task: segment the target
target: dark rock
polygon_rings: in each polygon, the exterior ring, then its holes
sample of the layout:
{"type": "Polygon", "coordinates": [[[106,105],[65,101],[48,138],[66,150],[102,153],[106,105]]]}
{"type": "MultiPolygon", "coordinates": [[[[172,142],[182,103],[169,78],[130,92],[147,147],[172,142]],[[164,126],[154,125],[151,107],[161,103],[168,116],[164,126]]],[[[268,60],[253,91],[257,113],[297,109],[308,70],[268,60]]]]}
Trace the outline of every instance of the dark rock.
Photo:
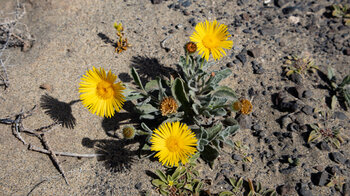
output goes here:
{"type": "Polygon", "coordinates": [[[163,2],[163,0],[152,0],[152,4],[159,4],[163,2]]]}
{"type": "Polygon", "coordinates": [[[301,85],[302,83],[302,76],[301,75],[297,73],[293,73],[290,77],[291,81],[295,82],[296,84],[301,85]]]}
{"type": "Polygon", "coordinates": [[[142,182],[137,182],[139,183],[135,184],[135,188],[138,190],[140,190],[142,186],[142,182]]]}
{"type": "Polygon", "coordinates": [[[255,47],[255,48],[248,50],[247,54],[252,57],[255,58],[257,58],[261,56],[262,50],[261,48],[255,47]]]}
{"type": "Polygon", "coordinates": [[[292,13],[298,9],[298,7],[292,6],[288,6],[290,7],[283,8],[282,11],[283,14],[287,15],[292,13]]]}
{"type": "Polygon", "coordinates": [[[277,188],[277,192],[281,195],[284,196],[289,195],[293,195],[293,190],[294,190],[292,186],[289,184],[285,185],[282,185],[277,188]]]}
{"type": "Polygon", "coordinates": [[[244,65],[246,63],[247,59],[245,54],[241,53],[236,56],[236,58],[244,65]]]}
{"type": "Polygon", "coordinates": [[[296,171],[298,169],[295,167],[287,167],[289,168],[284,168],[279,170],[280,173],[285,174],[291,174],[291,173],[296,171]]]}
{"type": "Polygon", "coordinates": [[[340,172],[340,168],[337,166],[330,166],[326,168],[326,172],[327,171],[331,174],[333,175],[342,173],[340,172]]]}
{"type": "Polygon", "coordinates": [[[252,125],[252,120],[250,116],[246,115],[239,115],[239,118],[238,116],[237,120],[239,124],[242,129],[250,129],[252,125]]]}
{"type": "Polygon", "coordinates": [[[303,112],[307,115],[312,115],[314,110],[314,108],[310,106],[306,105],[302,108],[302,112],[303,112]]]}
{"type": "Polygon", "coordinates": [[[257,94],[255,90],[254,92],[254,88],[252,87],[250,88],[249,88],[248,92],[248,96],[251,97],[255,96],[257,94]]]}
{"type": "Polygon", "coordinates": [[[299,192],[300,196],[313,196],[312,192],[309,190],[304,186],[302,186],[299,190],[299,192]]]}
{"type": "Polygon", "coordinates": [[[345,161],[345,164],[347,168],[350,168],[350,159],[349,159],[345,161]]]}
{"type": "Polygon", "coordinates": [[[182,29],[183,27],[183,25],[182,24],[178,24],[174,27],[177,29],[182,29]]]}
{"type": "Polygon", "coordinates": [[[295,132],[299,132],[300,130],[300,125],[294,122],[292,123],[290,123],[287,128],[288,128],[289,131],[295,132]]]}
{"type": "Polygon", "coordinates": [[[279,109],[283,111],[294,112],[298,110],[299,106],[299,104],[295,101],[291,101],[287,102],[281,102],[279,105],[279,109]]]}
{"type": "Polygon", "coordinates": [[[248,14],[246,13],[244,13],[240,15],[243,20],[248,21],[249,21],[250,18],[248,14]]]}
{"type": "Polygon", "coordinates": [[[343,54],[344,52],[344,55],[350,56],[350,48],[346,48],[348,49],[344,49],[343,54]]]}
{"type": "Polygon", "coordinates": [[[343,187],[343,195],[346,196],[350,196],[350,182],[348,182],[344,184],[343,187]]]}
{"type": "Polygon", "coordinates": [[[242,156],[237,154],[233,154],[232,159],[236,160],[237,161],[242,161],[243,159],[243,157],[242,156]]]}
{"type": "Polygon", "coordinates": [[[254,74],[262,74],[266,71],[264,70],[266,69],[262,68],[261,64],[257,64],[254,60],[252,63],[253,71],[254,74]]]}
{"type": "Polygon", "coordinates": [[[313,168],[320,172],[322,172],[324,169],[325,168],[321,165],[317,165],[319,166],[316,166],[313,168]]]}
{"type": "Polygon", "coordinates": [[[327,142],[323,141],[319,143],[318,146],[321,150],[326,151],[331,151],[331,149],[327,142]]]}
{"type": "Polygon", "coordinates": [[[188,16],[192,14],[187,10],[183,10],[183,14],[186,16],[188,16]]]}
{"type": "Polygon", "coordinates": [[[258,124],[256,124],[251,128],[256,131],[260,131],[261,130],[261,126],[258,124]]]}
{"type": "Polygon", "coordinates": [[[184,2],[181,4],[183,7],[188,7],[192,4],[191,0],[188,0],[184,2]]]}
{"type": "Polygon", "coordinates": [[[301,112],[298,112],[295,117],[295,121],[294,119],[295,123],[296,123],[300,125],[304,125],[305,124],[305,120],[303,119],[305,119],[301,112]]]}
{"type": "Polygon", "coordinates": [[[316,184],[314,184],[320,186],[324,186],[329,182],[330,174],[329,176],[328,172],[324,171],[322,172],[320,172],[315,175],[315,180],[316,184]]]}
{"type": "Polygon", "coordinates": [[[234,66],[235,65],[231,62],[230,62],[226,64],[226,67],[230,68],[234,66]]]}
{"type": "Polygon", "coordinates": [[[197,24],[195,20],[195,18],[191,18],[187,21],[193,26],[195,26],[197,24]]]}
{"type": "Polygon", "coordinates": [[[304,86],[300,85],[299,85],[294,88],[296,96],[296,97],[300,99],[303,98],[303,93],[305,90],[304,86]]]}
{"type": "Polygon", "coordinates": [[[329,153],[329,156],[331,160],[337,163],[344,164],[346,160],[343,154],[342,154],[338,152],[333,152],[329,153]]]}
{"type": "Polygon", "coordinates": [[[248,34],[251,34],[253,32],[249,29],[245,29],[241,32],[248,34]]]}
{"type": "Polygon", "coordinates": [[[288,0],[274,0],[274,4],[277,6],[281,8],[282,7],[288,3],[290,1],[288,0]]]}
{"type": "Polygon", "coordinates": [[[336,118],[340,120],[346,120],[349,118],[342,112],[334,112],[334,118],[336,118]]]}
{"type": "Polygon", "coordinates": [[[288,115],[286,115],[281,118],[280,119],[280,125],[282,129],[286,128],[292,121],[288,115]]]}
{"type": "Polygon", "coordinates": [[[303,92],[303,98],[307,98],[307,99],[312,97],[313,96],[313,92],[311,90],[307,90],[303,92]]]}

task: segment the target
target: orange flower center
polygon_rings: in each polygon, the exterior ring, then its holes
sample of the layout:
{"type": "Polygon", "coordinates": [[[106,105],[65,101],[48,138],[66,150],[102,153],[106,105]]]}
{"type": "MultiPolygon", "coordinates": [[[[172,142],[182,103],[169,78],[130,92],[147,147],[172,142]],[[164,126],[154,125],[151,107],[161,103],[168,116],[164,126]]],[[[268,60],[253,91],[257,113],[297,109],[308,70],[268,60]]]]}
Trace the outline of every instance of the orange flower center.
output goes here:
{"type": "Polygon", "coordinates": [[[210,49],[218,47],[220,40],[218,40],[218,38],[214,35],[206,35],[202,40],[203,45],[207,48],[210,49]]]}
{"type": "Polygon", "coordinates": [[[180,151],[182,145],[181,142],[182,141],[177,140],[179,139],[173,136],[172,136],[170,137],[166,140],[166,146],[170,152],[179,152],[179,149],[180,151]]]}
{"type": "Polygon", "coordinates": [[[113,83],[106,81],[102,81],[104,80],[100,81],[97,85],[97,89],[96,87],[97,93],[97,95],[103,99],[106,100],[112,98],[114,95],[113,83]]]}

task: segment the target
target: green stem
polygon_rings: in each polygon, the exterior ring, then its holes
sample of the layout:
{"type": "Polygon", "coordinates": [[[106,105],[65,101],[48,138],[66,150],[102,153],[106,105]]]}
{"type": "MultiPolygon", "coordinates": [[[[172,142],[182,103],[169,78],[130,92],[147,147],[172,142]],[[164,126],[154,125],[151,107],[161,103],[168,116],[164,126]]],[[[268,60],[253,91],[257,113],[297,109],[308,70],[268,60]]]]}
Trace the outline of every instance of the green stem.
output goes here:
{"type": "Polygon", "coordinates": [[[203,67],[205,59],[203,58],[202,57],[201,66],[201,70],[203,67]]]}
{"type": "Polygon", "coordinates": [[[189,62],[188,63],[189,59],[189,55],[187,51],[186,53],[186,68],[188,66],[189,62]]]}

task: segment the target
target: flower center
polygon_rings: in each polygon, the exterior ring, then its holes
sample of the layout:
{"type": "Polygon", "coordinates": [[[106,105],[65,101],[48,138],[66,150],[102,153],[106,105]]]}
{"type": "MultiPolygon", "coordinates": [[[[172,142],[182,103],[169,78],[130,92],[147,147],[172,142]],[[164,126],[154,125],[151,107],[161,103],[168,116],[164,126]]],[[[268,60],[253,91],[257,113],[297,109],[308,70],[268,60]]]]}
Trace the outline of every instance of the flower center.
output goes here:
{"type": "Polygon", "coordinates": [[[166,145],[169,151],[172,152],[178,152],[181,148],[181,144],[179,140],[178,139],[178,138],[172,136],[170,137],[166,140],[166,145]]]}
{"type": "Polygon", "coordinates": [[[114,92],[113,85],[111,82],[105,81],[100,81],[97,85],[96,91],[97,89],[97,95],[103,99],[109,99],[113,97],[114,96],[114,92]]]}
{"type": "Polygon", "coordinates": [[[219,44],[219,40],[213,35],[206,35],[202,40],[203,45],[207,48],[209,49],[216,48],[219,44]]]}

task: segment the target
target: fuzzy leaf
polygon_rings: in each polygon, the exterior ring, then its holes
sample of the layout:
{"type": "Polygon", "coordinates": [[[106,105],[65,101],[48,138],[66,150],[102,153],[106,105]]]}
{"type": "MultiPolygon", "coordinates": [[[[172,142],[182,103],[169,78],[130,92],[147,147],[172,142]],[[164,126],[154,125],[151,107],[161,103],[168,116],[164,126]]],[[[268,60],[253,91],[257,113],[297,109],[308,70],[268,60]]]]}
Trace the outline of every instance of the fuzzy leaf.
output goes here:
{"type": "Polygon", "coordinates": [[[204,150],[201,154],[202,159],[208,163],[209,163],[209,164],[212,169],[214,162],[214,161],[219,155],[219,154],[218,150],[208,145],[207,144],[204,148],[204,150]]]}
{"type": "Polygon", "coordinates": [[[346,102],[348,107],[350,107],[350,91],[349,93],[350,89],[349,91],[347,90],[343,90],[342,94],[343,92],[343,96],[346,102]]]}
{"type": "Polygon", "coordinates": [[[136,108],[138,109],[144,114],[148,114],[153,112],[158,111],[158,109],[154,107],[150,104],[144,104],[139,107],[136,108]]]}
{"type": "Polygon", "coordinates": [[[328,80],[331,80],[329,81],[333,80],[334,76],[335,76],[334,71],[334,69],[329,67],[328,68],[328,72],[327,76],[328,80]]]}
{"type": "Polygon", "coordinates": [[[336,95],[333,95],[331,101],[331,109],[334,110],[336,106],[337,102],[337,98],[336,95]]]}
{"type": "Polygon", "coordinates": [[[207,130],[208,136],[208,140],[210,141],[214,139],[219,133],[222,129],[223,125],[220,123],[217,124],[212,127],[208,129],[207,130]]]}
{"type": "Polygon", "coordinates": [[[319,126],[315,124],[309,124],[310,127],[314,130],[318,131],[319,130],[319,126]]]}
{"type": "Polygon", "coordinates": [[[185,167],[181,166],[179,167],[178,167],[172,175],[173,176],[171,176],[173,181],[175,181],[180,177],[182,176],[182,173],[183,175],[186,169],[185,167]]]}
{"type": "Polygon", "coordinates": [[[162,181],[165,183],[167,183],[167,179],[165,174],[160,170],[158,169],[157,168],[155,172],[156,174],[160,179],[162,181]]]}
{"type": "Polygon", "coordinates": [[[240,177],[236,185],[237,189],[238,188],[242,187],[243,183],[243,179],[244,178],[240,177]]]}
{"type": "Polygon", "coordinates": [[[201,189],[203,185],[203,182],[198,182],[195,187],[194,192],[194,193],[199,195],[201,189]]]}
{"type": "Polygon", "coordinates": [[[339,88],[341,88],[347,85],[350,85],[350,75],[349,75],[345,77],[339,86],[339,88]]]}
{"type": "Polygon", "coordinates": [[[180,78],[176,78],[171,88],[172,94],[175,99],[182,105],[187,106],[189,105],[189,99],[185,90],[185,88],[183,82],[180,78]]]}
{"type": "Polygon", "coordinates": [[[152,179],[152,184],[157,187],[160,187],[161,185],[165,185],[167,184],[162,181],[163,180],[158,179],[154,179],[153,181],[152,179]]]}
{"type": "Polygon", "coordinates": [[[340,141],[336,138],[332,138],[332,140],[331,141],[334,146],[337,146],[335,147],[339,149],[341,144],[340,141]]]}
{"type": "Polygon", "coordinates": [[[169,191],[168,191],[164,189],[161,189],[159,190],[162,195],[169,195],[169,191]]]}
{"type": "Polygon", "coordinates": [[[147,84],[146,82],[145,89],[147,92],[150,92],[154,90],[157,90],[158,88],[158,81],[156,80],[153,80],[149,81],[147,84]]]}
{"type": "Polygon", "coordinates": [[[199,111],[198,110],[200,106],[197,104],[192,104],[192,108],[195,114],[198,115],[199,115],[199,111]]]}
{"type": "Polygon", "coordinates": [[[211,83],[215,85],[211,85],[214,86],[224,79],[228,77],[232,73],[231,69],[227,68],[219,71],[217,71],[215,73],[215,75],[211,83]]]}
{"type": "Polygon", "coordinates": [[[235,194],[233,192],[229,191],[224,191],[220,193],[219,196],[232,196],[235,194]]]}
{"type": "Polygon", "coordinates": [[[230,88],[226,86],[220,86],[213,92],[213,96],[216,97],[226,98],[226,99],[234,101],[235,100],[237,100],[237,97],[235,92],[230,88]]]}
{"type": "Polygon", "coordinates": [[[154,132],[146,125],[146,124],[142,122],[141,125],[142,128],[146,131],[150,133],[154,132]]]}
{"type": "Polygon", "coordinates": [[[140,115],[139,119],[141,120],[142,119],[147,119],[151,120],[155,119],[155,116],[150,114],[143,114],[145,115],[140,115]]]}
{"type": "Polygon", "coordinates": [[[183,187],[186,189],[191,191],[192,193],[193,189],[193,186],[191,184],[187,184],[183,187]]]}
{"type": "Polygon", "coordinates": [[[294,72],[294,70],[289,70],[286,74],[287,77],[293,74],[294,72]]]}
{"type": "Polygon", "coordinates": [[[136,84],[143,90],[144,90],[144,87],[143,86],[140,78],[139,75],[134,67],[131,69],[131,74],[136,84]]]}
{"type": "Polygon", "coordinates": [[[198,143],[198,149],[201,153],[205,148],[205,146],[210,142],[208,140],[204,139],[200,139],[198,143]]]}
{"type": "Polygon", "coordinates": [[[321,136],[317,131],[313,130],[314,131],[311,131],[309,136],[308,139],[308,143],[312,142],[316,140],[321,136]]]}
{"type": "Polygon", "coordinates": [[[217,116],[225,116],[227,113],[225,109],[221,108],[220,108],[218,110],[217,108],[214,112],[216,117],[217,116]]]}

